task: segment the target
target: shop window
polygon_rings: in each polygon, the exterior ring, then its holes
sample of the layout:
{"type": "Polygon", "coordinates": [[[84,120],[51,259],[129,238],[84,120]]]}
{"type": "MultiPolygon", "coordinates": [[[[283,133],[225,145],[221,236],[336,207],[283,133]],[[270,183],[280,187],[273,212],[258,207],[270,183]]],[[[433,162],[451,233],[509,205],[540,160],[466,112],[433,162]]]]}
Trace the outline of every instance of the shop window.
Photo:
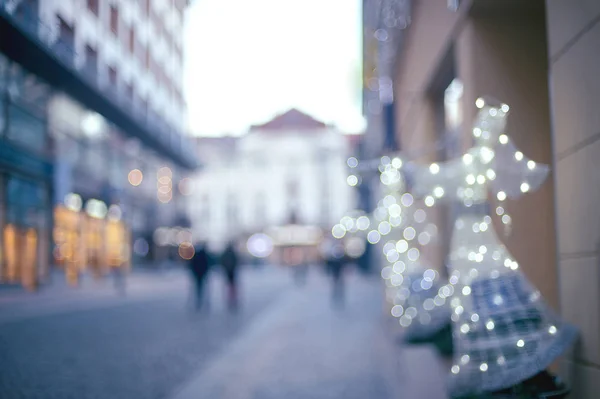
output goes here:
{"type": "Polygon", "coordinates": [[[47,271],[47,253],[49,238],[47,232],[48,221],[47,190],[43,183],[22,179],[9,175],[6,182],[5,211],[6,218],[2,227],[2,238],[4,249],[4,256],[0,261],[0,279],[5,282],[14,283],[19,283],[29,289],[35,289],[38,283],[38,277],[47,271]]]}

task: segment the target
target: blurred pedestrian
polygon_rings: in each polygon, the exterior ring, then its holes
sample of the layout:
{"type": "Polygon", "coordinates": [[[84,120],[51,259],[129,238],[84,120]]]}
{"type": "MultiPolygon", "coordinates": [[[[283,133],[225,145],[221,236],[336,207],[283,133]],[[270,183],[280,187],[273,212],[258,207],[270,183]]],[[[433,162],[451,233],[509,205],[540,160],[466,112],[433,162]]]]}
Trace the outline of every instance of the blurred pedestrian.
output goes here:
{"type": "Polygon", "coordinates": [[[221,264],[225,274],[227,285],[227,302],[230,310],[237,310],[239,304],[238,299],[237,274],[239,261],[233,243],[229,243],[225,249],[221,257],[221,264]]]}
{"type": "Polygon", "coordinates": [[[121,295],[124,296],[126,295],[126,271],[124,265],[119,265],[117,266],[111,266],[111,273],[113,276],[113,280],[116,291],[121,295]]]}
{"type": "Polygon", "coordinates": [[[195,290],[195,306],[196,310],[208,309],[209,303],[208,297],[205,292],[206,281],[209,270],[209,256],[204,244],[198,244],[195,248],[194,256],[189,260],[189,266],[195,290]]]}
{"type": "Polygon", "coordinates": [[[339,306],[343,305],[345,295],[343,273],[346,263],[345,252],[344,247],[340,244],[335,244],[330,250],[326,259],[327,267],[332,279],[332,303],[339,306]]]}

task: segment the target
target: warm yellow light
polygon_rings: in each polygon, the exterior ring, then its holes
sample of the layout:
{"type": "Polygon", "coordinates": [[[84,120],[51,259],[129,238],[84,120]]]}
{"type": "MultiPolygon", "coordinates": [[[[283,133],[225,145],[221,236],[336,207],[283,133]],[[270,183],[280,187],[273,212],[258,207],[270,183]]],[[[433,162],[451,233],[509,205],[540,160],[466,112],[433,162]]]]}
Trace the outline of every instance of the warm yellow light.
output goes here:
{"type": "Polygon", "coordinates": [[[143,173],[138,169],[134,169],[129,172],[128,176],[128,180],[131,185],[135,186],[139,186],[141,183],[143,179],[143,173]]]}
{"type": "Polygon", "coordinates": [[[182,259],[188,260],[192,259],[195,253],[195,250],[193,246],[190,242],[184,242],[179,245],[178,253],[182,259]]]}

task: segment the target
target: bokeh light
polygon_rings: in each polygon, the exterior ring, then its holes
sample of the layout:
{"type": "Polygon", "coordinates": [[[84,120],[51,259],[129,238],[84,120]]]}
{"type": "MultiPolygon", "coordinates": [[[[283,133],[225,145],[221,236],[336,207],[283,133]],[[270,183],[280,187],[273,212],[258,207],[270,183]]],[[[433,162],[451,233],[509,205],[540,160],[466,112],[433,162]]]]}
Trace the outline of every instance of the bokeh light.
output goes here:
{"type": "Polygon", "coordinates": [[[129,183],[133,186],[138,186],[142,183],[143,179],[143,173],[138,169],[134,169],[130,171],[128,175],[128,179],[129,183]]]}
{"type": "Polygon", "coordinates": [[[192,259],[195,253],[195,250],[193,246],[190,242],[184,242],[179,245],[179,247],[178,252],[181,258],[185,260],[188,260],[192,259]]]}
{"type": "Polygon", "coordinates": [[[247,242],[247,248],[250,254],[255,257],[259,258],[263,258],[268,257],[272,253],[273,249],[273,241],[270,236],[263,233],[256,233],[249,238],[247,242]]]}

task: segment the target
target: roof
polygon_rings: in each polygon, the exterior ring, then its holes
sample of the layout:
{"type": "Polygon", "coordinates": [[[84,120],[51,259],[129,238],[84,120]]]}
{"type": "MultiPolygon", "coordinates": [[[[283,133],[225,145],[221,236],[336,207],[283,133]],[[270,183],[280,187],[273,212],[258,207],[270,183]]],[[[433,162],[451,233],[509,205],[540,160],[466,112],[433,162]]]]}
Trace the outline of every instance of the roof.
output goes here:
{"type": "Polygon", "coordinates": [[[263,130],[276,131],[293,129],[300,130],[313,130],[326,128],[330,126],[296,109],[292,108],[284,113],[278,115],[264,124],[251,126],[250,130],[263,130]]]}

